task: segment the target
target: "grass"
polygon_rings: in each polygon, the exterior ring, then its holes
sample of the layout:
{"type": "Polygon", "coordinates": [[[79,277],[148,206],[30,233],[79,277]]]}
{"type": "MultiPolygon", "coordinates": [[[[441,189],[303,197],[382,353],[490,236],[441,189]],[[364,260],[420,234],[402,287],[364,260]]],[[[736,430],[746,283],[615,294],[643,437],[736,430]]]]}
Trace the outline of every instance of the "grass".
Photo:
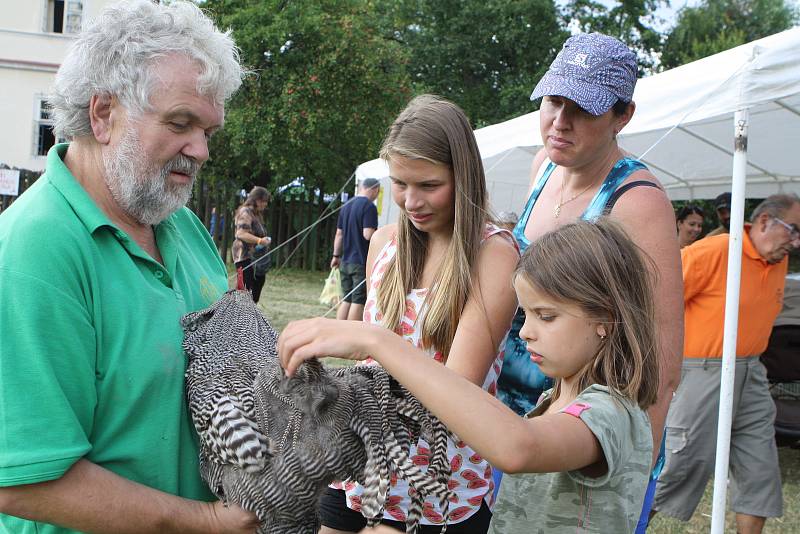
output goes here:
{"type": "MultiPolygon", "coordinates": [[[[764,529],[764,534],[792,534],[800,532],[800,450],[789,447],[791,443],[779,441],[779,446],[778,450],[783,492],[784,515],[780,518],[768,519],[764,529]]],[[[690,521],[686,523],[664,516],[656,515],[648,529],[648,534],[692,534],[709,533],[711,524],[713,481],[710,481],[702,499],[690,521]]],[[[735,523],[735,515],[729,510],[726,515],[726,532],[736,532],[735,523]]]]}
{"type": "Polygon", "coordinates": [[[328,313],[328,317],[335,318],[335,310],[329,312],[330,307],[319,303],[318,299],[327,273],[285,269],[268,272],[259,305],[275,328],[280,331],[292,320],[322,316],[328,313]]]}
{"type": "MultiPolygon", "coordinates": [[[[319,303],[318,298],[323,286],[327,273],[311,271],[304,271],[292,269],[277,269],[268,272],[258,305],[276,330],[282,331],[290,321],[295,320],[322,316],[327,313],[327,317],[335,318],[335,310],[328,313],[330,307],[319,303]]],[[[237,281],[234,268],[229,266],[228,279],[229,285],[232,289],[237,281]]]]}
{"type": "MultiPolygon", "coordinates": [[[[318,300],[327,272],[307,272],[287,269],[268,273],[266,283],[259,305],[276,329],[280,331],[292,320],[321,316],[329,311],[329,307],[319,304],[318,300]]],[[[765,534],[792,534],[800,532],[800,451],[780,443],[779,454],[783,486],[784,514],[782,518],[766,520],[765,534]]],[[[712,482],[709,482],[702,500],[690,521],[685,523],[665,516],[656,515],[648,530],[648,534],[697,534],[709,532],[711,523],[712,482]]],[[[729,511],[726,518],[726,532],[735,532],[735,515],[729,511]]],[[[329,363],[335,365],[347,364],[346,362],[333,359],[329,363]]],[[[327,317],[335,317],[335,311],[331,311],[327,317]]]]}
{"type": "MultiPolygon", "coordinates": [[[[329,306],[320,304],[318,299],[323,287],[327,272],[307,271],[292,269],[282,269],[268,272],[258,305],[273,326],[278,332],[282,331],[290,321],[323,316],[335,319],[336,311],[329,306]]],[[[337,358],[326,358],[325,363],[330,365],[337,366],[349,364],[349,360],[341,360],[337,358]]]]}

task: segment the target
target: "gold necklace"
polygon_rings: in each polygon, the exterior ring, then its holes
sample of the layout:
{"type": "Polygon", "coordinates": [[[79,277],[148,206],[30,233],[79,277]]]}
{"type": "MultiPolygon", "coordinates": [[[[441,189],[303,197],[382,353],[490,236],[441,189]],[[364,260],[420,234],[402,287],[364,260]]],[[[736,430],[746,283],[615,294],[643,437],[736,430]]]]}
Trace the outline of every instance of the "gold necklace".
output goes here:
{"type": "Polygon", "coordinates": [[[564,179],[562,174],[562,181],[560,190],[559,201],[556,205],[554,209],[554,217],[558,218],[560,214],[561,207],[566,204],[574,200],[583,194],[591,188],[596,183],[594,181],[581,191],[565,201],[563,199],[564,179]]]}

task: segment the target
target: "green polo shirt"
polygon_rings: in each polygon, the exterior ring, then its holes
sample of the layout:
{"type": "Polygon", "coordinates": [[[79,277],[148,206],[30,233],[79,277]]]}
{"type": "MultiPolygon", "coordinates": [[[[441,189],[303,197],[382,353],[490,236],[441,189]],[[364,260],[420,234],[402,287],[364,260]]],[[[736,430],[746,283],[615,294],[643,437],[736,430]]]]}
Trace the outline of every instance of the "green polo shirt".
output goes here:
{"type": "MultiPolygon", "coordinates": [[[[205,227],[188,209],[183,208],[155,227],[155,237],[165,265],[158,264],[102,212],[62,162],[69,145],[61,143],[49,151],[45,174],[0,216],[0,487],[30,484],[59,478],[82,457],[126,478],[175,495],[204,500],[214,499],[199,475],[197,439],[187,409],[184,390],[185,355],[182,349],[181,315],[209,306],[227,289],[226,269],[205,227]]],[[[0,532],[51,534],[66,530],[0,515],[0,532]]]]}

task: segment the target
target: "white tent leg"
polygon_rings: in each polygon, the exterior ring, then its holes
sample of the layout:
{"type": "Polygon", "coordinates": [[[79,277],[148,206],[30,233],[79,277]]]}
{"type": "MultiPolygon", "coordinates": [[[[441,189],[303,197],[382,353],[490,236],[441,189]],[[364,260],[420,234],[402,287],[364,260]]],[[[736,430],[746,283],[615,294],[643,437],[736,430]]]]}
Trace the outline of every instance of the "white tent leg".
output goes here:
{"type": "Polygon", "coordinates": [[[724,320],[724,331],[719,408],[719,419],[717,433],[716,462],[715,466],[711,534],[723,534],[725,526],[726,501],[729,465],[730,436],[731,430],[738,320],[738,314],[741,271],[747,153],[747,138],[748,114],[746,109],[737,111],[734,116],[735,130],[735,150],[733,160],[732,195],[729,249],[726,286],[726,300],[724,320]]]}

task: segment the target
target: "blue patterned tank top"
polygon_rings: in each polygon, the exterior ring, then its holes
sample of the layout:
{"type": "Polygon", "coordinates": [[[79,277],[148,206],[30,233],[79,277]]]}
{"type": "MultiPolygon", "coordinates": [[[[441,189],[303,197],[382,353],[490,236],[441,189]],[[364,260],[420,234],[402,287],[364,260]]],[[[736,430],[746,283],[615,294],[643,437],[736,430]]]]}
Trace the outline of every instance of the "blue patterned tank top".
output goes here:
{"type": "MultiPolygon", "coordinates": [[[[524,313],[519,308],[513,320],[506,342],[503,367],[498,382],[497,397],[521,416],[534,408],[541,393],[553,386],[552,380],[543,374],[536,363],[531,361],[524,342],[519,338],[519,332],[524,323],[524,313]]],[[[630,187],[639,185],[657,187],[655,183],[644,181],[634,181],[621,188],[620,186],[633,172],[648,168],[636,159],[626,157],[619,160],[611,170],[582,215],[583,220],[594,221],[603,215],[609,213],[619,195],[630,187]]],[[[534,205],[557,165],[545,159],[547,165],[534,187],[528,199],[522,214],[512,232],[522,254],[531,243],[524,233],[534,205]]]]}
{"type": "MultiPolygon", "coordinates": [[[[619,160],[611,170],[581,217],[583,220],[594,221],[604,214],[607,214],[610,210],[609,202],[621,183],[625,181],[633,172],[648,169],[644,164],[637,160],[627,157],[619,160]]],[[[519,245],[522,253],[531,244],[524,233],[534,205],[556,166],[553,162],[546,160],[547,166],[531,192],[522,214],[513,230],[513,234],[519,245]]],[[[651,184],[651,182],[643,182],[642,185],[651,184]]]]}

